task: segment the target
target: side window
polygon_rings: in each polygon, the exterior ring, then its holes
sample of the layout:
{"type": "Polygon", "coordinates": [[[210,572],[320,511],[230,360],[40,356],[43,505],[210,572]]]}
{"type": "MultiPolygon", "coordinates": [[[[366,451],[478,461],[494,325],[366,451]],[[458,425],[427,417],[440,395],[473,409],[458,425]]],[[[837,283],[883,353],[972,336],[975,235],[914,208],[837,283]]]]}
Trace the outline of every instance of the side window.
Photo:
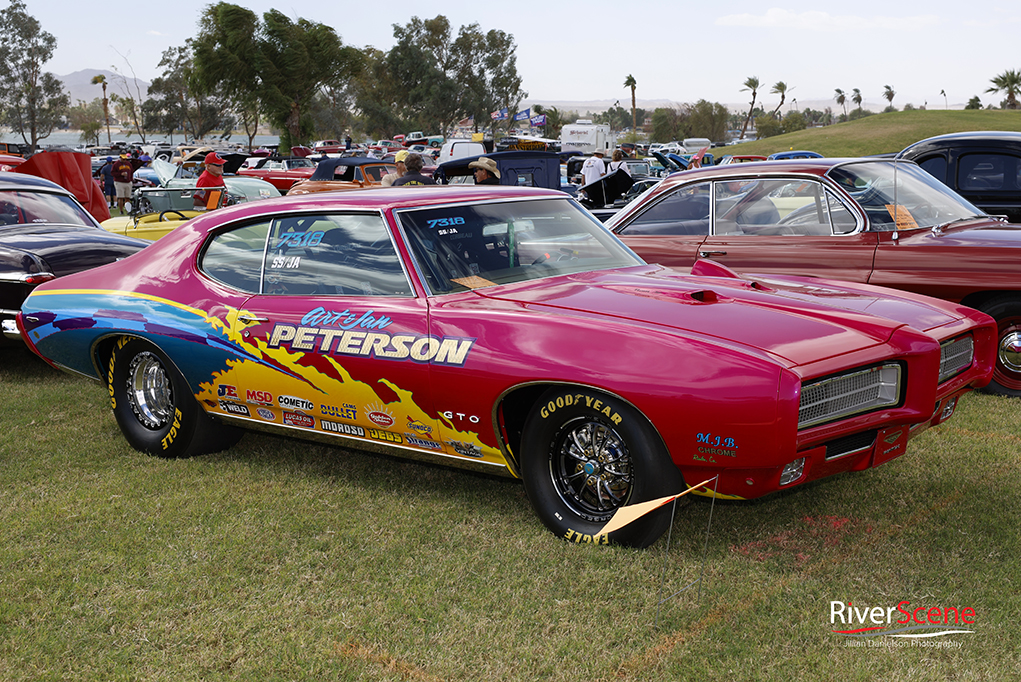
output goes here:
{"type": "Polygon", "coordinates": [[[856,227],[856,220],[854,215],[834,194],[827,190],[826,195],[829,216],[832,226],[832,230],[834,234],[846,234],[854,231],[856,227]]]}
{"type": "Polygon", "coordinates": [[[1018,173],[1018,158],[1008,155],[991,153],[963,154],[958,161],[958,190],[970,191],[1010,190],[1015,188],[1015,183],[1018,173]]]}
{"type": "Polygon", "coordinates": [[[932,175],[938,180],[944,184],[948,184],[947,180],[947,161],[945,155],[940,154],[918,160],[918,165],[923,169],[932,175]]]}
{"type": "Polygon", "coordinates": [[[829,236],[833,233],[830,225],[829,208],[825,190],[819,182],[812,180],[788,179],[717,182],[717,221],[718,233],[762,235],[829,236]]]}
{"type": "Polygon", "coordinates": [[[272,224],[265,264],[265,283],[263,293],[271,295],[313,295],[406,296],[412,296],[412,291],[383,219],[377,214],[356,214],[352,215],[303,215],[277,218],[272,224]]]}
{"type": "Polygon", "coordinates": [[[266,247],[266,240],[269,229],[269,223],[257,223],[217,234],[209,242],[201,258],[199,266],[202,271],[217,281],[244,292],[259,293],[263,260],[266,247]]]}
{"type": "Polygon", "coordinates": [[[710,183],[706,182],[681,187],[663,198],[639,215],[619,233],[631,236],[638,235],[709,235],[710,183]]]}

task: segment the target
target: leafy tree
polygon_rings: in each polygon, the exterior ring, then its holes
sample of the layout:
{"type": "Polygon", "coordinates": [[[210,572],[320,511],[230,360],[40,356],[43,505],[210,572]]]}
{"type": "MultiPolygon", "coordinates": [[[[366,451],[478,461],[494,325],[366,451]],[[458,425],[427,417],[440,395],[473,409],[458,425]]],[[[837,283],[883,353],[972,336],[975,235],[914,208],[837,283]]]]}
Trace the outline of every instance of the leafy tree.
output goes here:
{"type": "Polygon", "coordinates": [[[632,112],[632,135],[637,135],[637,130],[636,101],[635,92],[637,83],[632,74],[629,74],[625,80],[624,85],[625,88],[630,88],[632,104],[631,108],[632,112]]]}
{"type": "Polygon", "coordinates": [[[746,79],[744,86],[740,91],[751,91],[752,97],[748,114],[745,119],[741,134],[739,139],[744,139],[749,123],[752,119],[757,95],[757,90],[760,85],[760,80],[754,76],[746,79]]]}
{"type": "Polygon", "coordinates": [[[789,133],[807,128],[807,122],[803,113],[795,110],[787,112],[782,121],[782,129],[783,133],[789,133]]]}
{"type": "Polygon", "coordinates": [[[534,113],[538,115],[546,115],[546,121],[543,136],[547,138],[558,139],[562,128],[567,122],[564,113],[554,106],[546,107],[540,104],[537,104],[532,107],[534,113]]]}
{"type": "Polygon", "coordinates": [[[963,109],[972,110],[978,110],[982,109],[982,104],[978,96],[973,96],[966,105],[963,109]]]}
{"type": "Polygon", "coordinates": [[[67,117],[72,127],[80,130],[80,141],[86,143],[99,144],[99,135],[106,120],[104,101],[96,97],[92,102],[86,103],[80,99],[76,105],[68,109],[67,117]]]}
{"type": "Polygon", "coordinates": [[[1021,71],[1015,70],[1008,70],[991,79],[992,87],[988,88],[985,92],[990,93],[1002,92],[1006,97],[1002,108],[1009,109],[1017,109],[1019,105],[1017,97],[1021,90],[1021,71]]]}
{"type": "Polygon", "coordinates": [[[204,95],[206,91],[197,81],[194,62],[192,40],[188,39],[184,46],[168,48],[163,54],[158,66],[163,69],[162,75],[152,81],[149,89],[151,103],[146,107],[147,119],[153,127],[172,135],[174,130],[182,127],[191,139],[202,139],[210,132],[222,126],[224,118],[223,98],[215,98],[204,95]]]}
{"type": "Polygon", "coordinates": [[[761,115],[755,118],[757,134],[760,139],[779,135],[783,133],[783,123],[771,114],[767,115],[761,115]]]}
{"type": "Polygon", "coordinates": [[[711,103],[703,99],[691,107],[689,120],[691,136],[696,137],[706,137],[713,141],[721,141],[725,140],[730,115],[726,107],[719,103],[711,103]]]}
{"type": "Polygon", "coordinates": [[[354,48],[345,46],[331,27],[299,18],[293,21],[280,11],[272,9],[263,14],[262,21],[249,9],[224,2],[206,7],[200,19],[200,32],[194,43],[194,79],[191,84],[201,94],[210,95],[214,93],[226,100],[247,103],[258,101],[270,124],[281,130],[280,146],[285,148],[310,141],[314,128],[312,117],[312,102],[322,87],[339,83],[351,77],[360,65],[359,52],[354,48]]]}
{"type": "Polygon", "coordinates": [[[43,65],[49,61],[56,46],[56,37],[42,29],[38,20],[28,14],[23,0],[11,0],[9,7],[0,13],[0,82],[4,83],[0,91],[0,108],[3,123],[11,127],[34,150],[40,140],[45,138],[61,124],[71,99],[63,90],[62,83],[51,73],[42,71],[43,65]]]}
{"type": "Polygon", "coordinates": [[[770,91],[771,94],[780,94],[780,102],[774,110],[772,114],[773,118],[779,118],[779,112],[785,101],[786,93],[788,90],[788,86],[782,80],[773,85],[770,91]]]}

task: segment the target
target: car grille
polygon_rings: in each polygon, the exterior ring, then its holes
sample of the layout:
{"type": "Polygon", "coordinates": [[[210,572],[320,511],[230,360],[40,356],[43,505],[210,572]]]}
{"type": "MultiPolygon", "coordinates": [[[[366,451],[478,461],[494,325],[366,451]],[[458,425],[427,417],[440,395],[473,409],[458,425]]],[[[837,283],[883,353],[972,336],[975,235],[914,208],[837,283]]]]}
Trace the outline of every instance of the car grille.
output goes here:
{"type": "Polygon", "coordinates": [[[901,365],[890,363],[802,384],[799,413],[799,430],[808,427],[884,407],[896,405],[899,401],[901,392],[901,365]]]}
{"type": "Polygon", "coordinates": [[[958,338],[941,344],[941,350],[939,384],[967,369],[972,364],[974,353],[974,346],[973,339],[970,335],[958,338]]]}

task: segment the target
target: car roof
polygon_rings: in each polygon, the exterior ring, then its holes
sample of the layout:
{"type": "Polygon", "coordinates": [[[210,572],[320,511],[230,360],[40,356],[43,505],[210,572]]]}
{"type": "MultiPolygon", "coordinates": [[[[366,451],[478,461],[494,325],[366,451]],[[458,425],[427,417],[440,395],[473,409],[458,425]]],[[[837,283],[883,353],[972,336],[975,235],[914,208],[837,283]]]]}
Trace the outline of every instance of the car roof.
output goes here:
{"type": "Polygon", "coordinates": [[[923,153],[928,150],[953,146],[985,146],[990,144],[1005,145],[1015,148],[1021,148],[1021,132],[1009,131],[966,131],[933,136],[913,143],[897,154],[898,157],[908,157],[923,153]]]}
{"type": "Polygon", "coordinates": [[[56,191],[66,195],[71,194],[66,189],[49,180],[40,177],[14,172],[0,172],[0,189],[4,190],[31,189],[39,189],[49,191],[56,191]]]}

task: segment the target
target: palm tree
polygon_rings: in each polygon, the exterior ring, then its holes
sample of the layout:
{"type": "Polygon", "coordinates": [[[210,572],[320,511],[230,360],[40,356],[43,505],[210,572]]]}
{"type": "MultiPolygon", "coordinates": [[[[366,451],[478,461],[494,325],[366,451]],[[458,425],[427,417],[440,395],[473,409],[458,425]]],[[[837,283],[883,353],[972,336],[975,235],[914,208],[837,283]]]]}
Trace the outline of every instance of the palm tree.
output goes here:
{"type": "Polygon", "coordinates": [[[632,109],[632,117],[633,121],[632,130],[632,135],[634,139],[637,139],[636,113],[636,101],[635,97],[636,81],[630,73],[624,83],[624,87],[631,89],[632,109]]]}
{"type": "Polygon", "coordinates": [[[847,115],[846,108],[846,93],[840,88],[835,89],[835,94],[834,98],[837,104],[843,107],[845,120],[847,115]]]}
{"type": "Polygon", "coordinates": [[[109,124],[108,102],[107,95],[107,82],[105,76],[101,74],[94,76],[91,80],[91,84],[101,84],[103,92],[103,101],[104,115],[108,138],[108,145],[111,145],[111,138],[109,124]]]}
{"type": "Polygon", "coordinates": [[[770,91],[770,94],[779,94],[781,98],[779,103],[774,111],[773,110],[772,116],[776,118],[780,109],[785,101],[786,92],[788,91],[788,87],[784,82],[780,81],[773,85],[770,91]]]}
{"type": "Polygon", "coordinates": [[[856,105],[858,109],[861,109],[863,99],[860,91],[857,87],[852,89],[853,94],[851,98],[852,102],[856,105]]]}
{"type": "Polygon", "coordinates": [[[749,123],[753,114],[757,94],[757,90],[760,85],[760,82],[758,78],[753,76],[748,78],[744,83],[744,87],[739,91],[751,91],[752,95],[752,98],[749,112],[745,120],[741,135],[739,139],[744,139],[747,129],[749,123]]]}
{"type": "Polygon", "coordinates": [[[1016,109],[1019,107],[1017,97],[1021,92],[1021,71],[1013,70],[1008,70],[991,79],[992,87],[988,88],[985,92],[991,93],[1000,92],[1006,94],[1006,109],[1016,109]]]}
{"type": "Polygon", "coordinates": [[[883,97],[888,100],[889,105],[891,106],[896,93],[890,85],[884,85],[884,90],[883,97]]]}

